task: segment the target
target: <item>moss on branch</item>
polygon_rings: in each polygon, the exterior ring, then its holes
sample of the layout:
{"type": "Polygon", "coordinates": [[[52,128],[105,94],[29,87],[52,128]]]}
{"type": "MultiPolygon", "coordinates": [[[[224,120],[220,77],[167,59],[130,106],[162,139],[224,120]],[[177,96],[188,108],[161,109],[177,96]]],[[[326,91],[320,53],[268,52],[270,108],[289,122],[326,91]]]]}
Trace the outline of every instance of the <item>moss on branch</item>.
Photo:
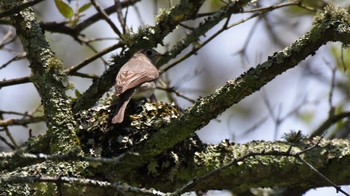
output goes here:
{"type": "MultiPolygon", "coordinates": [[[[20,38],[27,55],[32,73],[32,80],[40,95],[44,109],[50,142],[50,149],[53,154],[60,151],[65,152],[77,146],[79,142],[76,136],[76,123],[74,119],[70,100],[65,94],[67,83],[67,77],[63,70],[62,62],[56,58],[53,52],[52,52],[40,26],[34,15],[32,8],[26,8],[16,14],[12,14],[10,17],[12,24],[16,29],[17,34],[20,38]]],[[[2,10],[7,10],[27,2],[24,0],[18,0],[14,1],[0,1],[2,10]]]]}

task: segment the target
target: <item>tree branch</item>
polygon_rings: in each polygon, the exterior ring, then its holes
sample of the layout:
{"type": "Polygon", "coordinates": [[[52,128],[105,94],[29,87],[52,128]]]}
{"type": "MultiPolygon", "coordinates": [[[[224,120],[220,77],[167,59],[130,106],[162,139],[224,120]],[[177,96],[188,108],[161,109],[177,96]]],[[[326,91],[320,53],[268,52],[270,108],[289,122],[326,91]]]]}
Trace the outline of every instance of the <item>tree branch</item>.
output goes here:
{"type": "Polygon", "coordinates": [[[161,43],[164,37],[169,33],[174,30],[179,23],[183,21],[194,17],[197,13],[204,1],[202,0],[198,1],[190,0],[179,4],[170,10],[170,14],[166,12],[162,13],[158,16],[159,20],[156,26],[147,28],[139,31],[139,33],[134,36],[126,41],[124,40],[125,45],[130,46],[129,51],[122,55],[116,56],[114,60],[115,64],[103,73],[102,76],[91,85],[74,104],[73,109],[75,113],[88,108],[92,107],[101,96],[107,91],[109,90],[114,83],[115,77],[121,66],[129,59],[132,54],[139,50],[143,48],[152,47],[156,46],[157,43],[161,43]]]}
{"type": "Polygon", "coordinates": [[[42,1],[44,0],[33,0],[31,1],[23,2],[22,4],[18,4],[17,6],[11,8],[11,9],[4,11],[0,13],[0,18],[12,15],[22,10],[31,6],[33,6],[37,4],[42,1]]]}
{"type": "MultiPolygon", "coordinates": [[[[45,39],[43,32],[35,18],[33,10],[30,8],[26,8],[16,14],[11,15],[10,18],[22,42],[28,58],[30,62],[30,67],[32,71],[32,75],[31,79],[38,91],[41,97],[46,118],[46,122],[49,129],[48,133],[50,140],[52,152],[65,151],[77,146],[76,125],[71,108],[70,100],[65,93],[68,79],[66,74],[64,74],[63,69],[62,62],[55,57],[48,44],[45,39]]],[[[2,10],[9,10],[13,9],[18,5],[27,2],[23,0],[17,0],[15,1],[1,1],[0,3],[2,10]]]]}
{"type": "Polygon", "coordinates": [[[230,107],[258,90],[277,76],[294,67],[308,56],[313,55],[318,48],[330,41],[340,41],[345,44],[350,44],[350,30],[348,27],[350,24],[349,14],[344,10],[340,8],[336,8],[329,6],[325,10],[321,15],[315,18],[312,29],[295,42],[283,50],[269,57],[267,61],[250,69],[239,77],[233,80],[227,81],[226,85],[217,90],[211,95],[200,99],[193,105],[185,110],[183,116],[173,121],[167,126],[158,131],[154,136],[147,140],[144,144],[131,149],[131,151],[141,156],[135,156],[132,154],[125,155],[122,161],[136,163],[129,167],[121,169],[117,167],[120,176],[127,175],[130,171],[135,169],[144,164],[153,157],[170,148],[191,135],[196,131],[209,123],[211,119],[215,119],[220,114],[230,107]]]}
{"type": "MultiPolygon", "coordinates": [[[[146,187],[150,187],[176,195],[183,192],[213,189],[229,189],[237,193],[248,191],[249,188],[297,185],[300,188],[311,188],[332,185],[316,177],[310,170],[310,164],[315,171],[322,171],[322,175],[328,177],[338,184],[348,184],[350,177],[350,171],[345,167],[338,167],[350,161],[349,141],[340,139],[326,140],[318,137],[310,140],[301,140],[294,143],[284,142],[276,142],[254,141],[244,144],[235,144],[224,141],[216,145],[203,145],[201,150],[188,154],[190,149],[178,152],[169,151],[178,157],[182,157],[175,161],[169,158],[159,157],[152,162],[161,163],[168,162],[170,169],[163,165],[159,165],[155,168],[147,167],[148,171],[130,173],[125,179],[134,179],[133,184],[142,184],[146,187]]],[[[0,161],[12,167],[14,163],[37,163],[29,167],[21,167],[21,176],[16,172],[11,172],[7,169],[1,169],[0,185],[17,182],[28,183],[28,178],[35,176],[46,176],[51,179],[58,178],[54,176],[73,177],[79,172],[86,171],[99,173],[101,169],[93,168],[89,171],[87,161],[103,167],[108,167],[118,164],[129,165],[116,158],[81,157],[77,151],[72,153],[51,155],[20,153],[0,153],[0,161]],[[41,170],[36,168],[50,168],[50,170],[41,170]],[[53,175],[49,173],[51,170],[55,171],[53,175]]],[[[109,170],[105,168],[103,171],[109,174],[98,174],[106,177],[121,170],[109,170]]],[[[58,179],[50,181],[37,179],[31,182],[49,182],[56,183],[58,179]]],[[[113,182],[117,184],[123,179],[114,180],[108,179],[106,183],[113,182]]],[[[83,183],[84,186],[97,186],[92,183],[83,183]]],[[[35,188],[35,185],[27,188],[35,188]]],[[[5,186],[0,186],[1,190],[5,186]]]]}

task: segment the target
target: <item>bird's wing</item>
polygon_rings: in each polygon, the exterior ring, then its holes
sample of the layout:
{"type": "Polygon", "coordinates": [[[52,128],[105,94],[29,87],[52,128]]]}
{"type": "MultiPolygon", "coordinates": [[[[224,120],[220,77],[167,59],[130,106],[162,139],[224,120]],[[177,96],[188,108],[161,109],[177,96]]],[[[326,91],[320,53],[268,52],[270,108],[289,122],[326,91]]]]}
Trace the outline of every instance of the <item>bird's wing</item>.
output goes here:
{"type": "Polygon", "coordinates": [[[126,64],[124,64],[117,75],[116,80],[116,95],[118,96],[122,93],[129,89],[136,87],[146,82],[152,81],[158,78],[159,77],[159,73],[156,67],[152,64],[148,58],[144,57],[145,58],[133,58],[129,60],[126,64]]]}

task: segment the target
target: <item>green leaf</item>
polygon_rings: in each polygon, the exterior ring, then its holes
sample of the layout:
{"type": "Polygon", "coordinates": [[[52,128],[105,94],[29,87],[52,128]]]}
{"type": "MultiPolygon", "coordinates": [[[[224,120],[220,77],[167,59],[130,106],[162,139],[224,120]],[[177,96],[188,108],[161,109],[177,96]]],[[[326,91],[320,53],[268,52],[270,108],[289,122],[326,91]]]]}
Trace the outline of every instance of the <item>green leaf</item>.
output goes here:
{"type": "Polygon", "coordinates": [[[79,98],[81,95],[81,93],[77,90],[74,91],[76,98],[79,98]]]}
{"type": "Polygon", "coordinates": [[[61,0],[55,0],[55,2],[56,6],[61,14],[66,18],[70,19],[73,15],[74,13],[72,8],[66,3],[61,0]]]}
{"type": "Polygon", "coordinates": [[[81,13],[88,9],[91,5],[91,3],[87,3],[83,5],[78,9],[78,13],[81,13]]]}
{"type": "Polygon", "coordinates": [[[350,59],[349,57],[350,53],[350,49],[348,48],[343,48],[345,47],[339,48],[339,46],[334,46],[330,48],[331,54],[332,54],[336,64],[339,69],[343,71],[346,71],[348,77],[350,77],[349,73],[345,70],[348,70],[348,66],[350,63],[350,59]]]}
{"type": "Polygon", "coordinates": [[[220,0],[213,0],[209,1],[210,5],[209,9],[211,9],[208,11],[214,11],[219,9],[223,7],[224,5],[225,7],[225,3],[224,3],[220,0]]]}
{"type": "Polygon", "coordinates": [[[305,111],[307,112],[303,112],[300,116],[299,114],[299,118],[304,122],[307,123],[311,123],[314,118],[314,114],[313,112],[305,111]]]}

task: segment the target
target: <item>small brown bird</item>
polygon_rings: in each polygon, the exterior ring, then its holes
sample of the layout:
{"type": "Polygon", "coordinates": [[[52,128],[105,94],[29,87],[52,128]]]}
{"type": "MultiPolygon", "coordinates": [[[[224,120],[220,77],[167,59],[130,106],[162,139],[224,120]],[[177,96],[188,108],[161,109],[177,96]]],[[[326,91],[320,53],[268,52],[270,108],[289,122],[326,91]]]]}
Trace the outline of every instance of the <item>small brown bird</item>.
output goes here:
{"type": "Polygon", "coordinates": [[[158,60],[161,55],[153,49],[146,49],[137,52],[133,55],[129,61],[122,66],[116,77],[115,92],[116,96],[119,96],[119,102],[117,114],[113,117],[112,122],[114,124],[123,122],[124,117],[125,109],[131,98],[135,99],[139,99],[143,97],[147,98],[151,97],[152,102],[155,100],[153,93],[155,89],[155,81],[159,76],[159,72],[154,65],[158,60]]]}

